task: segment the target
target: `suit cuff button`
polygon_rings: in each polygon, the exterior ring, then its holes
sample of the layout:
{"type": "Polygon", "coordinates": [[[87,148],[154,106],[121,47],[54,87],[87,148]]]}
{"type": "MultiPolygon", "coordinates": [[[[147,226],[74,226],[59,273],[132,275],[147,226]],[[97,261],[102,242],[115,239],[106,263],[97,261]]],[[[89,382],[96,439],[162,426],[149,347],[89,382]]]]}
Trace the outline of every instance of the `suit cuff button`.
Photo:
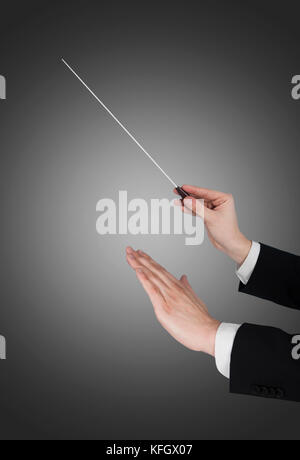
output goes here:
{"type": "Polygon", "coordinates": [[[264,386],[262,386],[261,389],[261,395],[265,397],[269,397],[270,395],[270,389],[268,387],[264,386]]]}
{"type": "Polygon", "coordinates": [[[254,395],[260,395],[260,386],[258,385],[252,385],[251,388],[251,393],[254,395]]]}
{"type": "Polygon", "coordinates": [[[275,395],[276,398],[278,399],[282,399],[285,395],[285,393],[283,389],[281,388],[276,388],[275,395]]]}

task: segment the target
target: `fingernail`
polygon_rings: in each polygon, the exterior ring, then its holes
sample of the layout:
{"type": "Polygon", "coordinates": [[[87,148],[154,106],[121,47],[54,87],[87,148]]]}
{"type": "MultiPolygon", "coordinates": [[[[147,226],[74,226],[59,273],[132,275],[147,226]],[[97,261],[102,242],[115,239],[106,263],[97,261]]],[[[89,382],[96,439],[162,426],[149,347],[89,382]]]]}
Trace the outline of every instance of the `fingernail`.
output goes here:
{"type": "Polygon", "coordinates": [[[193,203],[191,198],[189,197],[185,197],[183,201],[185,206],[190,209],[192,209],[193,203]]]}
{"type": "Polygon", "coordinates": [[[130,247],[127,247],[126,249],[127,253],[132,253],[133,251],[134,250],[130,247]]]}
{"type": "Polygon", "coordinates": [[[132,260],[136,259],[135,258],[133,254],[128,254],[128,258],[132,260]]]}

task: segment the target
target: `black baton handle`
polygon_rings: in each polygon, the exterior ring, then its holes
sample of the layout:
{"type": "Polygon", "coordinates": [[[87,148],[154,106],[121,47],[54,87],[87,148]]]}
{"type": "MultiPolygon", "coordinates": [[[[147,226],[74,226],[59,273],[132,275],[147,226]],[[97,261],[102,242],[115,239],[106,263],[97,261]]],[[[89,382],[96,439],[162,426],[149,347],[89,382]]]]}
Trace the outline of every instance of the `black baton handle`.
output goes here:
{"type": "Polygon", "coordinates": [[[188,192],[184,191],[181,187],[176,187],[176,189],[178,193],[181,197],[182,200],[187,197],[190,196],[191,196],[188,192]]]}

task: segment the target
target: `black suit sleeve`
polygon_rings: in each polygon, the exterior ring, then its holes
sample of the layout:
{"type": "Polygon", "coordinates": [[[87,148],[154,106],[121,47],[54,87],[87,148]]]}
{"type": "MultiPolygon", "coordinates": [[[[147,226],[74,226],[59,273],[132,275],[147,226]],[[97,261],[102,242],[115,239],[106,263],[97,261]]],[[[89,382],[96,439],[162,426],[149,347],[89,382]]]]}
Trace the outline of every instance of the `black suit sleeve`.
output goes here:
{"type": "Polygon", "coordinates": [[[234,343],[231,358],[230,381],[230,392],[235,393],[246,394],[270,398],[300,401],[300,334],[293,336],[275,328],[245,324],[240,327],[237,333],[234,343]]]}
{"type": "Polygon", "coordinates": [[[247,285],[240,283],[239,290],[241,292],[269,300],[281,305],[296,309],[300,309],[300,289],[299,285],[300,275],[300,257],[271,247],[262,244],[260,254],[254,271],[247,285]]]}

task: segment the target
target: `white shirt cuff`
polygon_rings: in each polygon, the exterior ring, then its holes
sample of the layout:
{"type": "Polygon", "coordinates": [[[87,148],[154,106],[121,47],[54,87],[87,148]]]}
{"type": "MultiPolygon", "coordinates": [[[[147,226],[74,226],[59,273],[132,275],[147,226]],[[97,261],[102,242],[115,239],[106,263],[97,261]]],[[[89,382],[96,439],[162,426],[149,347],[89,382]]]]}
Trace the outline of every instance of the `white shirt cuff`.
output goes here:
{"type": "Polygon", "coordinates": [[[226,323],[222,323],[219,327],[216,335],[215,348],[215,356],[216,366],[219,372],[226,377],[230,379],[230,371],[231,355],[234,342],[235,338],[237,332],[241,325],[226,323]]]}
{"type": "Polygon", "coordinates": [[[236,273],[241,282],[245,285],[247,284],[254,270],[259,257],[261,246],[260,244],[254,241],[253,240],[251,248],[247,257],[243,264],[237,269],[236,273]]]}

